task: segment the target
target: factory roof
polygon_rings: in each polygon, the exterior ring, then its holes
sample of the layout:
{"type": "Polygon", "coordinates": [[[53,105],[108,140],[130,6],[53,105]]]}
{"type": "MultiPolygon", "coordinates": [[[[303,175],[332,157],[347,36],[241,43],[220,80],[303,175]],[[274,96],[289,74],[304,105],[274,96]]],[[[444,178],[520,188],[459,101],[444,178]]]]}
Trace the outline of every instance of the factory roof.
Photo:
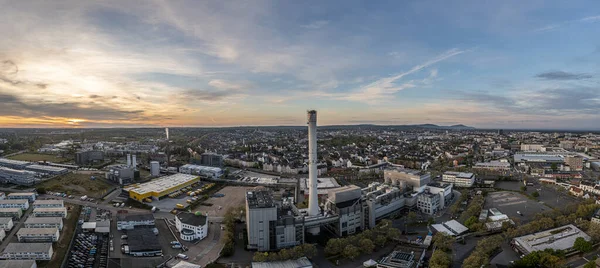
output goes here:
{"type": "Polygon", "coordinates": [[[189,182],[198,178],[198,176],[178,173],[176,174],[159,178],[146,183],[141,184],[135,188],[130,188],[129,191],[140,194],[143,194],[151,192],[161,192],[170,188],[172,188],[185,183],[189,182]]]}
{"type": "Polygon", "coordinates": [[[81,228],[84,229],[95,229],[96,227],[96,222],[85,222],[83,223],[81,228]]]}
{"type": "Polygon", "coordinates": [[[270,262],[252,262],[252,268],[312,268],[313,266],[311,262],[306,257],[302,257],[302,258],[295,260],[280,261],[270,262]]]}
{"type": "Polygon", "coordinates": [[[515,154],[514,157],[514,161],[517,162],[560,162],[564,161],[564,156],[557,154],[515,154]]]}
{"type": "Polygon", "coordinates": [[[457,221],[456,220],[452,220],[441,224],[436,224],[430,225],[439,232],[442,232],[452,236],[456,236],[468,231],[468,228],[461,224],[457,221]]]}
{"type": "Polygon", "coordinates": [[[0,212],[21,212],[21,209],[19,208],[0,208],[0,212]]]}
{"type": "Polygon", "coordinates": [[[201,226],[206,225],[207,221],[207,217],[203,215],[197,215],[193,213],[186,212],[182,212],[176,216],[182,223],[195,226],[201,226]]]}
{"type": "Polygon", "coordinates": [[[156,251],[161,250],[161,246],[157,237],[154,233],[151,228],[137,228],[128,231],[128,241],[130,252],[156,251]]]}
{"type": "Polygon", "coordinates": [[[40,165],[34,164],[35,165],[30,165],[25,168],[29,169],[33,169],[39,171],[58,172],[64,172],[68,170],[66,168],[49,166],[44,165],[40,165]]]}
{"type": "Polygon", "coordinates": [[[52,247],[52,243],[9,243],[7,247],[4,249],[4,253],[12,253],[33,252],[49,252],[52,247]]]}
{"type": "Polygon", "coordinates": [[[16,233],[19,235],[42,235],[46,234],[49,235],[53,235],[57,233],[58,229],[56,228],[22,228],[16,233]]]}
{"type": "MultiPolygon", "coordinates": [[[[333,178],[329,177],[324,177],[326,178],[318,178],[317,181],[317,188],[320,189],[327,189],[336,188],[340,187],[339,183],[333,178]]],[[[301,189],[308,189],[309,187],[309,179],[307,178],[301,178],[301,189]]]]}
{"type": "Polygon", "coordinates": [[[31,217],[31,216],[27,218],[25,222],[27,224],[56,224],[62,222],[62,218],[60,217],[31,217]]]}
{"type": "Polygon", "coordinates": [[[36,264],[35,260],[0,260],[0,268],[25,268],[38,267],[34,265],[36,264]]]}
{"type": "Polygon", "coordinates": [[[215,172],[219,172],[223,169],[216,167],[206,166],[190,164],[186,164],[182,166],[180,168],[188,169],[192,169],[197,171],[201,171],[203,170],[215,172]]]}
{"type": "Polygon", "coordinates": [[[260,190],[258,191],[248,191],[246,195],[246,199],[249,207],[252,208],[264,208],[275,207],[275,203],[273,201],[273,197],[271,192],[267,190],[260,190]]]}
{"type": "Polygon", "coordinates": [[[565,250],[571,248],[577,238],[581,237],[587,241],[591,240],[590,236],[571,224],[528,235],[515,238],[513,240],[518,245],[520,250],[527,254],[536,251],[542,251],[549,248],[556,250],[565,250]]]}
{"type": "Polygon", "coordinates": [[[30,165],[31,163],[31,162],[15,160],[4,158],[0,158],[0,163],[8,164],[13,165],[30,165]]]}

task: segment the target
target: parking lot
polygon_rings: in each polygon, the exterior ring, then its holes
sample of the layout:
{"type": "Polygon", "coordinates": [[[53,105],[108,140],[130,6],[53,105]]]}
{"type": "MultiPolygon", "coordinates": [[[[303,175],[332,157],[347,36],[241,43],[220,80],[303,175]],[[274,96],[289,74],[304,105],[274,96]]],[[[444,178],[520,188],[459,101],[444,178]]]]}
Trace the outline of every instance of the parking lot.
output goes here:
{"type": "Polygon", "coordinates": [[[216,193],[225,195],[222,197],[211,197],[203,203],[213,204],[210,206],[199,206],[194,209],[203,213],[208,212],[208,215],[218,217],[224,216],[226,212],[229,207],[237,207],[245,205],[245,194],[247,190],[253,189],[253,187],[232,186],[228,186],[216,193]]]}
{"type": "Polygon", "coordinates": [[[549,209],[544,204],[526,197],[519,193],[506,191],[500,192],[492,192],[487,195],[485,209],[496,208],[501,212],[513,219],[518,219],[521,223],[526,223],[532,220],[536,214],[549,209]],[[521,212],[522,216],[518,214],[517,211],[521,212]]]}

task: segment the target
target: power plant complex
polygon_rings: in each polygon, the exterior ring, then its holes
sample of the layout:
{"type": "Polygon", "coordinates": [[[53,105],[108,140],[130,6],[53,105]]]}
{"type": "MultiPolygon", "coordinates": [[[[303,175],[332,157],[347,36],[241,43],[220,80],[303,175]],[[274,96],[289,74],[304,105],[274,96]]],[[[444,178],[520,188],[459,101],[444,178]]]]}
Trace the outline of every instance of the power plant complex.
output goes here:
{"type": "Polygon", "coordinates": [[[306,234],[317,235],[323,230],[336,236],[344,236],[375,227],[379,220],[411,210],[416,210],[432,215],[448,205],[452,197],[452,183],[431,183],[431,179],[428,173],[418,170],[396,169],[386,170],[384,183],[374,182],[363,188],[353,185],[345,186],[329,190],[325,201],[319,205],[318,191],[317,164],[318,160],[317,151],[317,111],[311,110],[307,112],[309,161],[308,200],[308,207],[303,209],[296,208],[293,198],[288,197],[278,201],[274,200],[272,192],[267,189],[252,190],[246,193],[246,221],[248,236],[248,248],[260,251],[268,251],[291,247],[304,243],[306,234]]]}

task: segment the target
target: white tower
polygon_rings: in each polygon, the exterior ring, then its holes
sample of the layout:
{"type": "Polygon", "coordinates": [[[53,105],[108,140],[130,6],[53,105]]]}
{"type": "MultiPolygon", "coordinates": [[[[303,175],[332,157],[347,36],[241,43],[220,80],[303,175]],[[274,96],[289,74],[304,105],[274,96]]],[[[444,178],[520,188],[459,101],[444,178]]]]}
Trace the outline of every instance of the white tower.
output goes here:
{"type": "Polygon", "coordinates": [[[317,113],[314,109],[307,112],[308,136],[309,148],[309,195],[308,212],[310,216],[315,216],[319,214],[318,200],[317,183],[318,185],[317,176],[317,138],[316,134],[317,126],[317,113]]]}
{"type": "Polygon", "coordinates": [[[136,155],[134,155],[136,154],[132,155],[132,167],[135,169],[137,166],[136,155]]]}
{"type": "Polygon", "coordinates": [[[131,167],[131,155],[129,154],[128,153],[126,157],[127,161],[127,166],[130,167],[131,167]]]}
{"type": "Polygon", "coordinates": [[[169,128],[165,128],[166,135],[166,139],[169,140],[169,128]]]}

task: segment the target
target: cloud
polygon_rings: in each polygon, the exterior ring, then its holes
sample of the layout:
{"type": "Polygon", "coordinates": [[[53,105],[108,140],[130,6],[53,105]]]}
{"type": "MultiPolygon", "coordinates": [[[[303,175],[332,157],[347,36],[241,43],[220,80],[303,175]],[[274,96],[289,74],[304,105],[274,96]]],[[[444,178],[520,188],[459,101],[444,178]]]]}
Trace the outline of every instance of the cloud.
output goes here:
{"type": "Polygon", "coordinates": [[[215,88],[223,90],[235,90],[240,91],[242,90],[251,88],[252,86],[248,81],[240,82],[236,82],[228,81],[220,79],[216,79],[209,81],[208,85],[209,85],[215,88]]]}
{"type": "Polygon", "coordinates": [[[596,16],[590,16],[572,20],[555,23],[538,28],[533,31],[536,32],[549,32],[560,28],[569,26],[578,23],[592,23],[599,22],[600,20],[600,15],[596,16]]]}
{"type": "Polygon", "coordinates": [[[305,25],[300,26],[303,28],[310,29],[319,29],[329,24],[329,21],[325,20],[317,20],[319,21],[315,21],[305,25]]]}
{"type": "Polygon", "coordinates": [[[551,72],[546,72],[535,75],[535,77],[548,80],[580,80],[592,78],[593,76],[589,74],[581,73],[572,73],[561,71],[549,71],[551,72]]]}

